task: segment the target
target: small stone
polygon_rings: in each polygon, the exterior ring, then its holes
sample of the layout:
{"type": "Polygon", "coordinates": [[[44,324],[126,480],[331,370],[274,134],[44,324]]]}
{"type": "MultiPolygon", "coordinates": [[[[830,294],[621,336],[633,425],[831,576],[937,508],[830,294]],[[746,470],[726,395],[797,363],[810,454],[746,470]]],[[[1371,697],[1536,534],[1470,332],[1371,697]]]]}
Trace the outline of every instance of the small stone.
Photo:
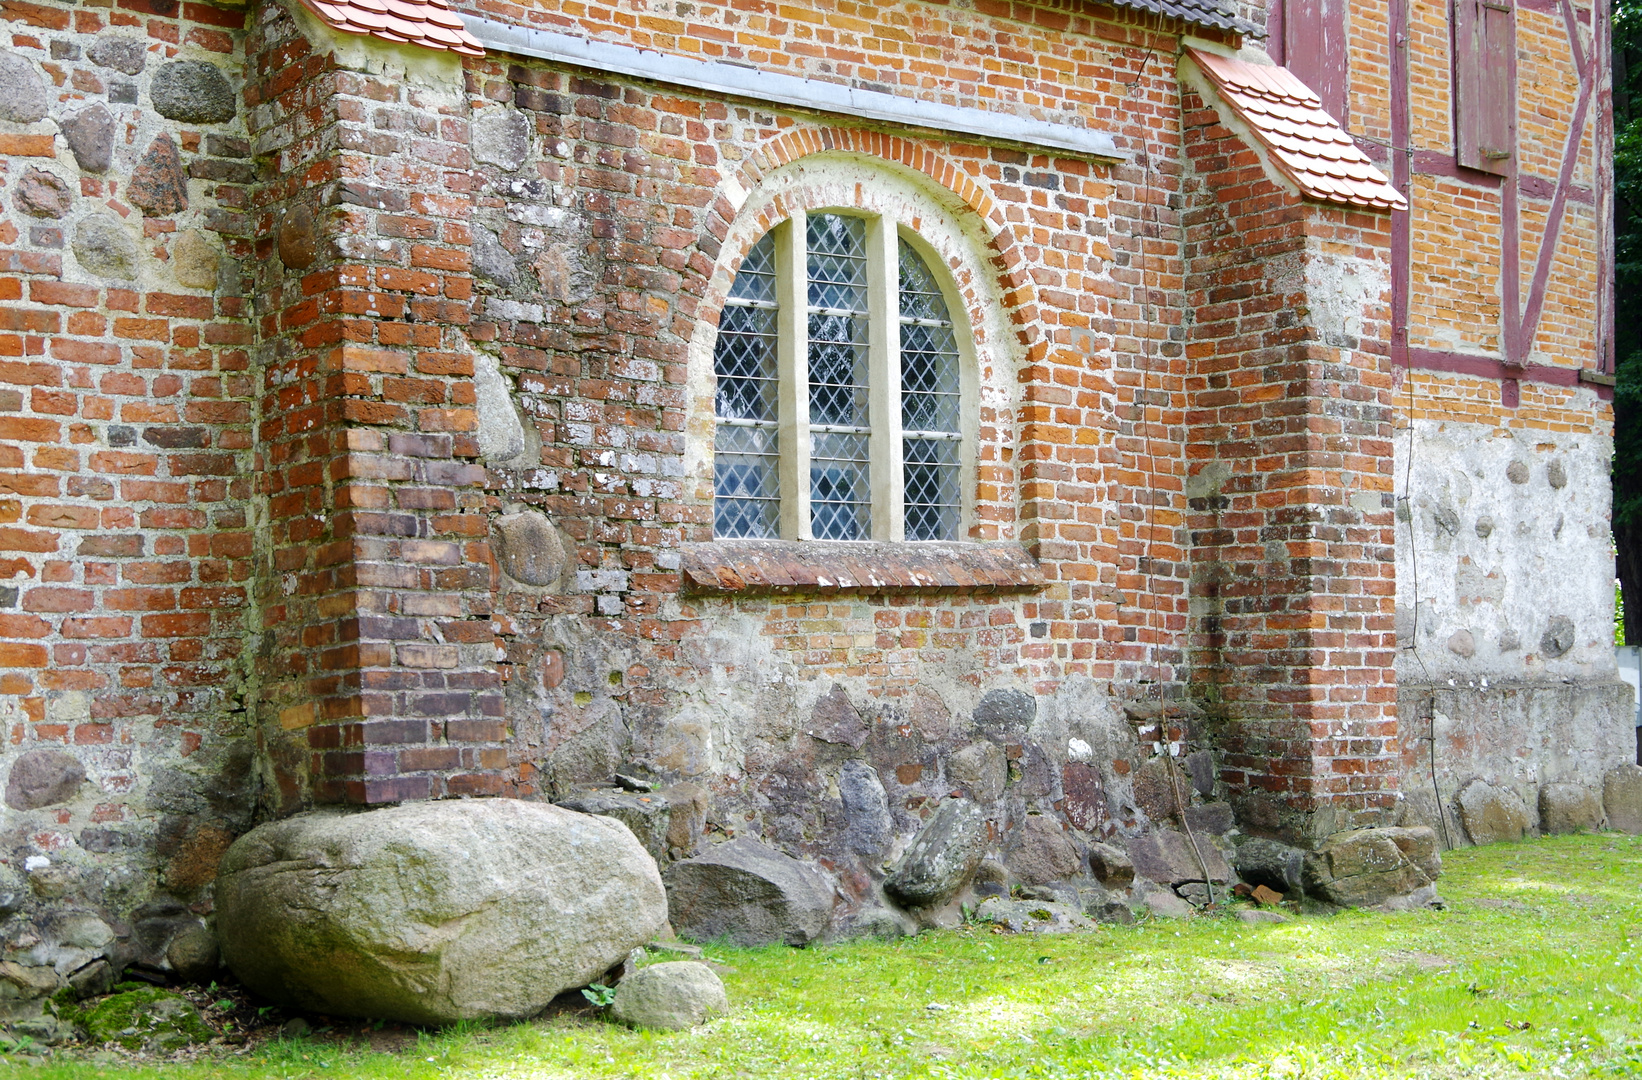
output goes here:
{"type": "Polygon", "coordinates": [[[1454,632],[1448,639],[1447,646],[1450,652],[1462,658],[1472,658],[1476,652],[1474,638],[1470,631],[1462,629],[1454,632]]]}
{"type": "Polygon", "coordinates": [[[1012,900],[1001,897],[992,897],[983,901],[975,911],[975,920],[1006,926],[1015,933],[1050,934],[1061,934],[1091,929],[1094,923],[1077,907],[1058,902],[1038,899],[1012,900]]]}
{"type": "Polygon", "coordinates": [[[668,909],[673,926],[680,934],[702,942],[725,938],[738,945],[752,947],[782,942],[800,947],[818,939],[827,928],[833,903],[832,890],[820,875],[804,864],[748,836],[712,847],[701,855],[675,864],[667,876],[668,909]]]}
{"type": "Polygon", "coordinates": [[[557,530],[543,514],[532,509],[498,517],[493,524],[492,538],[498,563],[505,574],[518,583],[535,587],[544,587],[560,583],[569,557],[557,530]]]}
{"type": "Polygon", "coordinates": [[[1562,460],[1558,459],[1550,462],[1547,467],[1547,478],[1550,485],[1553,489],[1561,489],[1567,486],[1568,480],[1566,468],[1562,460]]]}
{"type": "Polygon", "coordinates": [[[626,826],[658,863],[664,863],[667,857],[670,805],[664,797],[658,795],[603,791],[586,793],[554,804],[568,810],[612,818],[626,826]]]}
{"type": "Polygon", "coordinates": [[[1275,891],[1262,884],[1256,886],[1249,895],[1254,902],[1263,906],[1271,906],[1281,903],[1283,899],[1283,894],[1275,891]]]}
{"type": "Polygon", "coordinates": [[[97,276],[127,280],[135,278],[139,255],[137,244],[126,226],[108,214],[96,214],[84,218],[75,228],[72,249],[82,269],[97,276]]]}
{"type": "Polygon", "coordinates": [[[916,929],[908,925],[903,917],[883,907],[871,907],[850,920],[846,930],[847,936],[858,938],[872,937],[884,940],[893,940],[916,934],[916,929]]]}
{"type": "Polygon", "coordinates": [[[1493,520],[1490,516],[1482,515],[1478,520],[1475,526],[1475,532],[1478,537],[1482,539],[1487,539],[1495,528],[1493,520]]]}
{"type": "Polygon", "coordinates": [[[1581,784],[1567,783],[1543,785],[1539,794],[1540,827],[1543,834],[1556,835],[1593,831],[1600,828],[1603,814],[1601,802],[1593,790],[1581,784]]]}
{"type": "Polygon", "coordinates": [[[67,214],[74,200],[74,196],[68,184],[55,175],[37,168],[29,168],[18,181],[15,189],[14,204],[19,211],[34,217],[60,219],[67,214]]]}
{"type": "Polygon", "coordinates": [[[147,57],[147,44],[141,39],[103,35],[99,37],[88,49],[87,56],[95,65],[116,70],[127,75],[137,75],[144,69],[147,57]]]}
{"type": "Polygon", "coordinates": [[[1626,763],[1611,770],[1604,776],[1603,803],[1609,827],[1614,830],[1635,835],[1642,835],[1642,766],[1626,763]]]}
{"type": "Polygon", "coordinates": [[[98,958],[70,974],[67,981],[79,998],[83,999],[100,996],[108,993],[113,987],[116,976],[112,967],[105,959],[98,958]]]}
{"type": "Polygon", "coordinates": [[[166,961],[178,978],[186,982],[203,983],[212,980],[216,975],[220,965],[219,947],[214,933],[202,923],[196,923],[180,931],[172,940],[166,952],[166,961]]]}
{"type": "Polygon", "coordinates": [[[209,62],[194,60],[180,60],[163,64],[154,75],[150,88],[150,96],[154,109],[166,118],[187,123],[219,123],[231,120],[237,115],[236,96],[228,79],[219,68],[209,62]]]}
{"type": "Polygon", "coordinates": [[[1517,793],[1508,788],[1498,787],[1481,780],[1474,780],[1462,789],[1456,799],[1460,819],[1473,843],[1478,845],[1504,841],[1516,841],[1521,839],[1530,827],[1529,811],[1517,793]]]}
{"type": "Polygon", "coordinates": [[[317,260],[319,249],[319,242],[316,225],[312,212],[305,206],[298,205],[287,209],[282,216],[277,231],[277,249],[281,261],[287,268],[297,270],[305,269],[317,260]]]}
{"type": "Polygon", "coordinates": [[[60,123],[60,128],[77,163],[82,170],[95,173],[105,172],[111,166],[115,132],[115,119],[105,106],[99,103],[80,111],[60,123]]]}
{"type": "Polygon", "coordinates": [[[50,109],[52,98],[45,81],[29,60],[18,52],[0,51],[0,119],[21,124],[33,123],[45,117],[50,109]]]}
{"type": "Polygon", "coordinates": [[[72,798],[86,778],[85,769],[77,758],[63,751],[48,749],[34,749],[21,754],[12,765],[6,785],[5,800],[7,805],[16,810],[31,810],[59,804],[72,798]]]}
{"type": "Polygon", "coordinates": [[[517,171],[529,157],[531,124],[523,114],[509,109],[494,106],[474,121],[471,130],[471,151],[475,161],[498,166],[507,171],[517,171]]]}
{"type": "Polygon", "coordinates": [[[936,908],[948,903],[976,872],[986,848],[987,832],[985,816],[977,804],[967,799],[948,799],[943,802],[921,828],[884,884],[885,893],[910,908],[936,908]]]}
{"type": "Polygon", "coordinates": [[[281,1037],[288,1039],[306,1038],[311,1032],[311,1026],[305,1018],[295,1017],[287,1021],[281,1028],[281,1037]]]}
{"type": "Polygon", "coordinates": [[[140,161],[127,186],[127,197],[136,205],[154,217],[170,217],[188,206],[187,178],[177,146],[169,134],[162,133],[152,142],[140,161]]]}
{"type": "Polygon", "coordinates": [[[1007,764],[1002,750],[989,741],[980,741],[967,746],[951,755],[947,763],[947,778],[953,784],[961,788],[978,803],[988,805],[996,801],[1002,796],[1008,777],[1007,764]]]}
{"type": "Polygon", "coordinates": [[[1562,615],[1552,617],[1540,641],[1540,649],[1547,658],[1557,658],[1565,654],[1573,648],[1577,641],[1575,627],[1571,619],[1562,615]]]}
{"type": "Polygon", "coordinates": [[[1288,917],[1278,912],[1261,910],[1245,910],[1237,912],[1239,920],[1248,924],[1281,924],[1291,921],[1288,917]]]}
{"type": "Polygon", "coordinates": [[[1029,815],[1011,839],[1011,848],[1006,860],[1016,880],[1026,884],[1040,884],[1064,880],[1078,874],[1083,864],[1077,848],[1070,842],[1057,819],[1042,815],[1029,815]]]}
{"type": "Polygon", "coordinates": [[[1519,485],[1527,483],[1531,475],[1528,466],[1520,461],[1514,461],[1507,467],[1506,474],[1508,479],[1511,483],[1519,485]]]}
{"type": "Polygon", "coordinates": [[[1135,869],[1127,854],[1112,845],[1097,842],[1090,845],[1089,858],[1091,873],[1105,887],[1111,889],[1127,888],[1134,881],[1135,869]]]}
{"type": "Polygon", "coordinates": [[[178,284],[190,288],[214,291],[217,287],[221,258],[216,247],[198,229],[189,229],[180,233],[172,244],[170,253],[172,274],[178,284]]]}
{"type": "Polygon", "coordinates": [[[729,1003],[721,979],[707,964],[696,961],[675,961],[643,967],[619,983],[611,1009],[614,1018],[633,1027],[661,1030],[682,1030],[697,1026],[728,1011],[729,1003]]]}

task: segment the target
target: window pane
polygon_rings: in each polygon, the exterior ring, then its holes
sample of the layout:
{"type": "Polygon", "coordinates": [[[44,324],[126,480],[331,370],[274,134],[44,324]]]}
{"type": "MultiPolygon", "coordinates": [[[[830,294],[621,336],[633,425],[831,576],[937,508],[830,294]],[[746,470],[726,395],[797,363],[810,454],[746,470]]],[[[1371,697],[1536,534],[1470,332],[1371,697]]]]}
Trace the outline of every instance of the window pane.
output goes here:
{"type": "Polygon", "coordinates": [[[715,434],[715,491],[714,514],[715,536],[727,538],[775,538],[778,534],[779,497],[777,477],[778,441],[774,426],[733,426],[720,424],[715,434]]]}
{"type": "Polygon", "coordinates": [[[942,440],[909,438],[904,441],[904,478],[905,536],[907,540],[955,540],[958,536],[961,505],[959,451],[960,444],[954,440],[942,440]]]}
{"type": "Polygon", "coordinates": [[[812,437],[811,462],[811,504],[812,532],[815,539],[836,540],[863,540],[870,536],[871,511],[868,460],[868,436],[864,433],[837,433],[813,432],[812,437]]]}
{"type": "Polygon", "coordinates": [[[901,341],[904,535],[909,540],[957,540],[961,513],[960,451],[961,395],[957,341],[945,299],[931,270],[916,250],[903,240],[899,246],[899,296],[901,341]]]}
{"type": "Polygon", "coordinates": [[[735,279],[722,314],[713,358],[717,383],[714,409],[720,421],[715,431],[715,535],[722,537],[770,538],[777,535],[779,510],[777,410],[777,310],[772,236],[766,235],[748,253],[735,279]]]}
{"type": "Polygon", "coordinates": [[[862,219],[821,213],[808,218],[809,349],[810,423],[857,428],[867,428],[868,336],[865,224],[862,219]]]}

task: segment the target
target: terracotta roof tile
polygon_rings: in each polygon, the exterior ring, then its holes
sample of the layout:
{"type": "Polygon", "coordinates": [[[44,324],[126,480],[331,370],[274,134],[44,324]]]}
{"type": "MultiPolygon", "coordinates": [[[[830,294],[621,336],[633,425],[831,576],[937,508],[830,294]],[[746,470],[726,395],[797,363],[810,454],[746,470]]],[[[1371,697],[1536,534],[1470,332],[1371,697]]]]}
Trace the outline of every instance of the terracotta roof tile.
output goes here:
{"type": "Polygon", "coordinates": [[[445,0],[303,0],[304,4],[330,26],[343,32],[374,36],[391,42],[404,43],[476,57],[486,54],[445,0]]]}
{"type": "Polygon", "coordinates": [[[1322,109],[1320,98],[1285,67],[1258,65],[1189,48],[1188,52],[1222,97],[1269,149],[1271,158],[1308,198],[1345,205],[1387,209],[1406,209],[1406,201],[1336,121],[1322,109]]]}

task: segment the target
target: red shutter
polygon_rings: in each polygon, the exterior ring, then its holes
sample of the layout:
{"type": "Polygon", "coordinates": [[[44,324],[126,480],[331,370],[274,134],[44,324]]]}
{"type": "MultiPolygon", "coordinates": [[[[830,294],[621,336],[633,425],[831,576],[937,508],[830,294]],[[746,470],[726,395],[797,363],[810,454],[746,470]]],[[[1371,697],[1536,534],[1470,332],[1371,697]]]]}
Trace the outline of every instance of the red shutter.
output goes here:
{"type": "Polygon", "coordinates": [[[1346,0],[1287,0],[1283,5],[1282,29],[1284,65],[1319,95],[1323,109],[1344,126],[1348,124],[1348,51],[1346,37],[1346,0]]]}
{"type": "Polygon", "coordinates": [[[1515,149],[1515,100],[1512,79],[1515,43],[1513,0],[1453,0],[1455,141],[1459,165],[1504,176],[1509,170],[1515,149]]]}

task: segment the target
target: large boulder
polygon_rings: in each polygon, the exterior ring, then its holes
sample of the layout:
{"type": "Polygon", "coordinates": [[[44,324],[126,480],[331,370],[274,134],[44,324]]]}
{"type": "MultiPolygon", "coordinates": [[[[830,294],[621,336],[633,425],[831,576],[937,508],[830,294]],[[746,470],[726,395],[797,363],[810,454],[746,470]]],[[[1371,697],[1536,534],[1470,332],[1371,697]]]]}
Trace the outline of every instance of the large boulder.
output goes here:
{"type": "Polygon", "coordinates": [[[703,941],[726,939],[740,946],[758,946],[780,942],[801,947],[819,938],[827,929],[833,905],[833,892],[819,874],[802,863],[752,838],[745,837],[714,846],[700,855],[675,864],[668,876],[668,900],[674,929],[682,936],[703,941]]]}
{"type": "Polygon", "coordinates": [[[1592,831],[1600,828],[1603,816],[1602,806],[1596,792],[1582,784],[1572,783],[1556,783],[1543,786],[1538,796],[1541,830],[1546,835],[1556,835],[1592,831]]]}
{"type": "Polygon", "coordinates": [[[617,1020],[635,1027],[663,1030],[682,1030],[699,1025],[728,1010],[728,1000],[722,981],[708,964],[697,961],[677,961],[656,964],[642,968],[622,980],[617,989],[610,1011],[617,1020]]]}
{"type": "Polygon", "coordinates": [[[1481,780],[1473,780],[1459,792],[1456,801],[1461,821],[1472,842],[1478,845],[1504,841],[1520,841],[1531,826],[1528,808],[1521,798],[1511,789],[1489,784],[1481,780]]]}
{"type": "Polygon", "coordinates": [[[950,798],[941,804],[920,830],[884,884],[885,893],[909,908],[934,908],[948,903],[973,875],[985,852],[987,837],[986,819],[979,806],[970,800],[950,798]]]}
{"type": "Polygon", "coordinates": [[[313,1012],[435,1025],[467,1019],[527,1017],[541,1010],[560,992],[590,983],[656,934],[667,921],[666,895],[654,861],[627,827],[609,817],[585,815],[543,804],[499,799],[419,803],[355,814],[313,813],[260,827],[235,842],[224,858],[214,892],[223,960],[250,989],[277,1004],[313,1012]]]}
{"type": "Polygon", "coordinates": [[[1371,828],[1337,833],[1327,838],[1317,850],[1306,854],[1304,872],[1305,892],[1340,906],[1359,907],[1381,905],[1419,895],[1434,895],[1433,885],[1440,873],[1441,863],[1434,831],[1426,826],[1407,828],[1371,828]]]}
{"type": "Polygon", "coordinates": [[[1625,764],[1610,770],[1604,778],[1603,803],[1610,829],[1635,835],[1642,835],[1642,767],[1635,764],[1625,764]]]}

